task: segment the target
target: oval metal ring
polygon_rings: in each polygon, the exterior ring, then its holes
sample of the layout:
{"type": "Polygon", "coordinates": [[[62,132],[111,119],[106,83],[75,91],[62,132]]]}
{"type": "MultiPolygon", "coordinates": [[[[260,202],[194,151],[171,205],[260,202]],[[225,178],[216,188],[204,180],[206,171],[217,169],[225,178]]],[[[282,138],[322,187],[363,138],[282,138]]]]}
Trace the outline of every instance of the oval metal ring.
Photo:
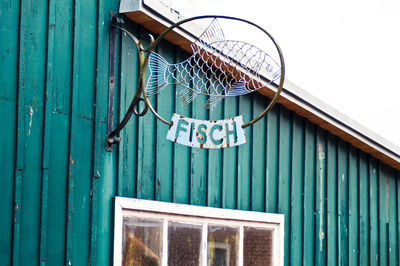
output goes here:
{"type": "Polygon", "coordinates": [[[140,50],[146,52],[149,50],[147,48],[146,50],[143,46],[143,41],[144,39],[148,39],[148,40],[150,44],[149,49],[151,45],[154,41],[154,37],[150,34],[146,33],[148,34],[143,34],[141,35],[141,39],[138,44],[140,50]]]}
{"type": "MultiPolygon", "coordinates": [[[[280,94],[282,90],[285,77],[285,65],[283,55],[281,50],[279,46],[276,42],[274,38],[265,30],[263,28],[252,22],[244,19],[233,17],[228,16],[212,15],[206,15],[204,16],[198,16],[185,19],[178,22],[174,24],[162,32],[151,45],[147,50],[147,52],[142,68],[142,75],[140,75],[140,79],[144,79],[149,58],[151,53],[160,42],[166,34],[175,28],[185,23],[195,20],[203,19],[208,18],[218,18],[234,20],[243,22],[251,25],[257,28],[266,34],[270,38],[277,50],[279,55],[281,66],[281,72],[280,79],[277,90],[274,96],[271,101],[262,113],[249,122],[242,125],[243,128],[247,127],[253,124],[258,121],[270,111],[277,101],[280,94]]],[[[147,95],[146,90],[144,90],[143,93],[145,102],[148,107],[151,111],[159,120],[168,125],[172,125],[172,122],[164,119],[155,111],[151,104],[147,95]]]]}
{"type": "Polygon", "coordinates": [[[134,115],[140,116],[140,117],[145,115],[146,114],[148,110],[148,106],[145,102],[143,98],[135,98],[135,101],[133,111],[136,114],[134,115]],[[139,109],[140,101],[143,101],[144,105],[144,107],[143,111],[139,113],[139,109]]]}

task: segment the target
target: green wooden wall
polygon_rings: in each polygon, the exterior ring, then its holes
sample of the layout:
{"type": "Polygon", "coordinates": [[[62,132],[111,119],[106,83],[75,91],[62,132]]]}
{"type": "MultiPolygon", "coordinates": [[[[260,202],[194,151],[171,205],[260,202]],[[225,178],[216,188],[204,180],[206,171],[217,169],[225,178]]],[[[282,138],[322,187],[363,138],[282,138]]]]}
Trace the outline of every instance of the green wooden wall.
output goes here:
{"type": "MultiPolygon", "coordinates": [[[[118,11],[118,0],[72,0],[58,1],[20,0],[0,0],[0,202],[0,265],[111,265],[113,248],[113,199],[115,195],[180,203],[285,214],[285,265],[398,265],[400,254],[400,173],[369,156],[278,104],[262,121],[247,129],[248,144],[237,148],[213,151],[194,149],[174,144],[165,139],[167,127],[149,113],[143,118],[133,118],[121,133],[122,143],[113,153],[105,152],[108,82],[108,42],[109,10],[118,11]]],[[[229,99],[210,113],[204,109],[205,99],[197,99],[191,106],[184,106],[176,96],[177,88],[169,87],[152,100],[158,111],[167,118],[174,112],[187,116],[206,119],[216,119],[242,113],[246,122],[263,109],[267,99],[257,94],[229,99]]],[[[129,39],[121,33],[118,38],[116,112],[122,117],[133,96],[138,74],[137,52],[129,39]]],[[[180,62],[188,56],[166,41],[157,50],[171,62],[180,62]]],[[[145,31],[129,21],[128,26],[137,36],[145,31]]]]}

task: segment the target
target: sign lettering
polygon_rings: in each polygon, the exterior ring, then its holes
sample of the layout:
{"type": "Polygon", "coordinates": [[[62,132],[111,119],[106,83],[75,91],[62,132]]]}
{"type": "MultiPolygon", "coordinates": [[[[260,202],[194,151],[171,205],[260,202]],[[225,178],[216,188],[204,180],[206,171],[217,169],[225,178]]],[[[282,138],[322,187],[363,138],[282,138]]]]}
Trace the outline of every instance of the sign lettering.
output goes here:
{"type": "Polygon", "coordinates": [[[246,138],[244,129],[242,128],[243,122],[242,116],[239,116],[228,119],[211,121],[188,118],[174,113],[171,120],[172,124],[167,134],[167,139],[177,143],[192,147],[211,149],[217,149],[237,146],[246,143],[246,138]]]}

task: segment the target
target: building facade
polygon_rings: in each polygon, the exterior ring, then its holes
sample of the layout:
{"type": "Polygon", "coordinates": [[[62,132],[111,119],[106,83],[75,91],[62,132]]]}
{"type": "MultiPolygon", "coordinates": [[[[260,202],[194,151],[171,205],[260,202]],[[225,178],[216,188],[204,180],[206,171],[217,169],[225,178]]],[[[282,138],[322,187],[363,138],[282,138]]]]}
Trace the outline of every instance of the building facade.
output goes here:
{"type": "MultiPolygon", "coordinates": [[[[121,134],[121,142],[112,153],[106,152],[109,42],[109,10],[118,11],[119,0],[17,1],[0,0],[0,141],[2,149],[0,157],[1,180],[0,191],[0,265],[112,265],[114,249],[114,201],[116,196],[227,209],[284,214],[284,265],[398,265],[400,258],[400,153],[340,121],[328,112],[326,120],[299,105],[295,94],[291,94],[289,85],[280,102],[262,120],[246,130],[247,145],[221,150],[201,150],[175,144],[165,139],[166,127],[149,112],[143,117],[133,117],[121,134]]],[[[173,112],[202,119],[215,120],[239,113],[247,120],[264,109],[268,98],[256,93],[227,100],[211,112],[204,109],[205,102],[197,101],[188,106],[181,105],[173,87],[151,100],[158,111],[170,117],[173,112]]],[[[126,34],[119,34],[117,39],[116,122],[122,118],[135,92],[138,73],[138,53],[126,34]]],[[[187,59],[188,53],[164,40],[156,50],[172,63],[187,59]]],[[[141,25],[126,19],[125,26],[137,36],[148,31],[141,25]]]]}

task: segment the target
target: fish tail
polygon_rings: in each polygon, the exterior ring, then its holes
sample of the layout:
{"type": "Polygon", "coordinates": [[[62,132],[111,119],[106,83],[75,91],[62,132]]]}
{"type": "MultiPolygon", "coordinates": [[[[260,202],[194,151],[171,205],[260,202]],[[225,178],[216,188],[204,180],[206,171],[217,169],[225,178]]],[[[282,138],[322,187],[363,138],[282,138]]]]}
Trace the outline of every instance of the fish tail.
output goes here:
{"type": "Polygon", "coordinates": [[[146,92],[148,96],[151,96],[159,93],[168,85],[169,85],[168,81],[167,72],[168,68],[170,65],[162,56],[152,51],[149,57],[149,63],[150,75],[147,82],[146,88],[146,92]]]}

